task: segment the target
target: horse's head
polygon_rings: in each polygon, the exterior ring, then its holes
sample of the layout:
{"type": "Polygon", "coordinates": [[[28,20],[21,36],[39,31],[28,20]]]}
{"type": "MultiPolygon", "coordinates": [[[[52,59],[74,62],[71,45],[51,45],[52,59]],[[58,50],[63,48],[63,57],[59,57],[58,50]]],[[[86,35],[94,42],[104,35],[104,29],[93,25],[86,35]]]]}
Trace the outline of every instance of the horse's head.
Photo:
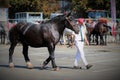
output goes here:
{"type": "Polygon", "coordinates": [[[70,13],[64,16],[65,18],[65,27],[70,29],[74,31],[74,32],[78,34],[79,32],[79,28],[76,23],[76,22],[73,18],[73,17],[69,15],[72,13],[70,13]]]}

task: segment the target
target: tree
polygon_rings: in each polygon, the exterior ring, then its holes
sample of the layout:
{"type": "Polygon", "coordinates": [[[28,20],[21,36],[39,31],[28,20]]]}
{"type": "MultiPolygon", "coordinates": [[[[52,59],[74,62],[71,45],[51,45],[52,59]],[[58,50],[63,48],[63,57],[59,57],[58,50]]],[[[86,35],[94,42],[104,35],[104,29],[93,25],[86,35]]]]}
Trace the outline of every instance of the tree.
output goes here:
{"type": "Polygon", "coordinates": [[[49,18],[49,17],[52,12],[56,12],[59,8],[59,4],[57,0],[45,0],[47,1],[42,1],[43,4],[41,8],[42,8],[43,14],[44,12],[45,17],[49,18]]]}
{"type": "Polygon", "coordinates": [[[85,15],[85,13],[87,9],[88,0],[72,0],[73,7],[73,11],[74,11],[76,16],[74,17],[84,17],[85,15]]]}
{"type": "Polygon", "coordinates": [[[9,6],[9,1],[7,0],[0,0],[0,7],[9,7],[10,5],[9,6]]]}
{"type": "Polygon", "coordinates": [[[41,6],[40,0],[10,0],[9,2],[11,6],[9,9],[9,12],[10,16],[8,17],[13,18],[14,18],[14,15],[13,14],[17,12],[31,12],[32,11],[33,12],[38,11],[42,11],[41,6]]]}
{"type": "Polygon", "coordinates": [[[72,4],[74,5],[74,9],[73,10],[75,11],[76,15],[76,17],[86,17],[86,11],[89,10],[95,10],[93,9],[98,10],[106,10],[110,11],[110,0],[72,0],[72,4]]]}
{"type": "MultiPolygon", "coordinates": [[[[58,1],[60,0],[9,0],[9,4],[10,5],[9,10],[9,16],[10,18],[14,18],[14,13],[19,12],[25,12],[32,11],[37,12],[35,11],[39,12],[43,12],[45,16],[45,17],[49,17],[50,13],[58,11],[60,9],[58,1]]],[[[73,10],[75,14],[76,17],[83,17],[87,16],[85,14],[87,10],[91,9],[102,10],[106,10],[110,11],[110,0],[67,0],[66,1],[68,1],[72,4],[66,6],[65,9],[66,11],[68,8],[73,10]],[[73,8],[69,8],[69,6],[71,7],[73,8]]],[[[120,18],[120,7],[118,6],[116,6],[117,12],[117,16],[119,16],[120,18]]],[[[119,5],[120,1],[120,0],[116,0],[116,5],[119,5]]],[[[0,0],[1,1],[2,1],[6,3],[4,4],[8,4],[8,2],[6,2],[4,1],[8,1],[8,0],[0,0]]],[[[2,6],[1,2],[0,1],[0,6],[2,6]]],[[[64,1],[65,1],[65,0],[62,0],[64,1]]]]}
{"type": "Polygon", "coordinates": [[[30,11],[35,12],[43,12],[46,17],[48,17],[52,11],[53,12],[54,12],[58,10],[59,6],[58,5],[58,1],[56,0],[10,0],[10,3],[11,7],[9,9],[10,13],[8,14],[10,14],[10,18],[14,18],[13,14],[17,12],[32,12],[30,11]]]}

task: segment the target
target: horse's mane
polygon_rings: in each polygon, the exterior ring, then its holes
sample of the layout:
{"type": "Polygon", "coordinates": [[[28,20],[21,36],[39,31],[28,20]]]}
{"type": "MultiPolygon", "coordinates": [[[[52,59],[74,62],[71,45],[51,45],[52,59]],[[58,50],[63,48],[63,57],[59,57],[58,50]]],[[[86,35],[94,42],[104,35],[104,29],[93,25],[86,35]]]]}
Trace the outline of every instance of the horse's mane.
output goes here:
{"type": "Polygon", "coordinates": [[[51,22],[56,22],[54,23],[64,20],[64,15],[59,15],[55,17],[48,21],[51,22]]]}

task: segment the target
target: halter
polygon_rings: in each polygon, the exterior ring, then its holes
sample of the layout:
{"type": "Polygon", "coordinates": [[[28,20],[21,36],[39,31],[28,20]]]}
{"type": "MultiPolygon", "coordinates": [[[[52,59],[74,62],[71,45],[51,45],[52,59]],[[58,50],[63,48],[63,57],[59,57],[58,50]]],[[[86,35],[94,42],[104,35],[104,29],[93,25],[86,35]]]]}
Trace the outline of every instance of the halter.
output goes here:
{"type": "Polygon", "coordinates": [[[66,20],[69,22],[72,27],[76,26],[72,24],[71,23],[68,17],[66,17],[66,20]]]}

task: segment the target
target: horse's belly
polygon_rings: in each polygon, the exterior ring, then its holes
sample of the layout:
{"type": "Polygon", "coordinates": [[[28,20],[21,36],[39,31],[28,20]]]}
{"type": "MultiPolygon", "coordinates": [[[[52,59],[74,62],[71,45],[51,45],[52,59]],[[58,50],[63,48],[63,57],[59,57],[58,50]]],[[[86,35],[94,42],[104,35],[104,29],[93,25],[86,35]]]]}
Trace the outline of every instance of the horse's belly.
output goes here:
{"type": "Polygon", "coordinates": [[[32,47],[42,47],[44,44],[43,40],[40,38],[35,37],[33,38],[26,38],[26,41],[25,42],[32,47]]]}
{"type": "Polygon", "coordinates": [[[29,43],[28,45],[32,47],[44,47],[46,46],[41,43],[29,43]]]}
{"type": "Polygon", "coordinates": [[[34,42],[33,44],[33,42],[29,42],[29,46],[34,47],[43,47],[43,43],[38,42],[34,42]]]}

